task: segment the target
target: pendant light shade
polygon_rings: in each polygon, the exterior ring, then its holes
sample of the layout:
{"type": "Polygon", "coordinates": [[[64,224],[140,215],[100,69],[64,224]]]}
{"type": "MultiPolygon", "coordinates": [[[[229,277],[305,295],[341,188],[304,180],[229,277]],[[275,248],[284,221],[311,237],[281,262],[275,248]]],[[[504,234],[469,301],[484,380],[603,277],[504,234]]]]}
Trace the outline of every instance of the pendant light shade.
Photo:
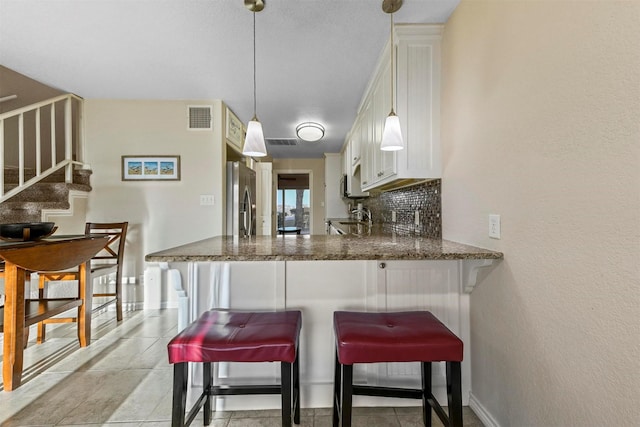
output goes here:
{"type": "Polygon", "coordinates": [[[259,120],[255,117],[250,121],[248,123],[246,137],[243,150],[243,155],[254,157],[261,157],[266,156],[266,148],[262,126],[259,120]]]}
{"type": "Polygon", "coordinates": [[[254,111],[254,116],[247,126],[247,132],[243,149],[243,155],[254,157],[263,157],[267,155],[266,147],[264,137],[262,126],[256,115],[256,47],[255,14],[264,9],[264,2],[260,0],[245,0],[245,5],[253,14],[253,89],[254,111]]]}
{"type": "Polygon", "coordinates": [[[404,144],[400,124],[399,117],[392,112],[386,119],[384,127],[380,149],[383,151],[396,151],[404,149],[404,144]]]}
{"type": "Polygon", "coordinates": [[[385,122],[380,148],[382,151],[396,151],[404,149],[404,145],[399,118],[395,113],[393,108],[394,102],[394,61],[393,22],[393,13],[401,8],[403,0],[383,0],[382,7],[383,11],[391,16],[390,34],[390,58],[391,90],[391,111],[385,122]]]}

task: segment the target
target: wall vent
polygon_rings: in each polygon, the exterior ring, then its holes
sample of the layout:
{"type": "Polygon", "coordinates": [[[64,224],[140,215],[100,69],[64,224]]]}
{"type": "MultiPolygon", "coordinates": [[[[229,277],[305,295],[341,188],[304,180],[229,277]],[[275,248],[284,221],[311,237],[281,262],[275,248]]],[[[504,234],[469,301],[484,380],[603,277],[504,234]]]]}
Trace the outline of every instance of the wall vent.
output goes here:
{"type": "Polygon", "coordinates": [[[188,130],[212,130],[212,106],[188,106],[188,130]]]}
{"type": "Polygon", "coordinates": [[[293,146],[297,145],[297,139],[293,138],[285,139],[282,138],[278,139],[267,139],[265,140],[267,144],[274,146],[293,146]]]}

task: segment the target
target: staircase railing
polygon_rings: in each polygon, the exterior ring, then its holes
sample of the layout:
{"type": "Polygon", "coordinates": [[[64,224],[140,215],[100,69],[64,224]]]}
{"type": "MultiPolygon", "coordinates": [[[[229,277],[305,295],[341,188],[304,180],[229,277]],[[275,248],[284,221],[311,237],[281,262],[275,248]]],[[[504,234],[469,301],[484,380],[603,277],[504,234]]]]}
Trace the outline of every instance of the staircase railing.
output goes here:
{"type": "Polygon", "coordinates": [[[75,165],[83,165],[83,99],[73,94],[66,94],[0,114],[0,203],[12,197],[61,169],[65,170],[65,182],[69,183],[73,182],[73,170],[75,165]],[[18,175],[17,186],[5,192],[5,178],[7,169],[16,169],[18,175]]]}

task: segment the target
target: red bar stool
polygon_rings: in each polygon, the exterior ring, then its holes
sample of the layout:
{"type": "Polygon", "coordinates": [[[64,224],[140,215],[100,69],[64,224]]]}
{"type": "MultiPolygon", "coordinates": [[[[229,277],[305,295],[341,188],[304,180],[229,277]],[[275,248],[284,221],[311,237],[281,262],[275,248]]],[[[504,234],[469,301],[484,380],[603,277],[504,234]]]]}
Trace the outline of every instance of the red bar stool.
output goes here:
{"type": "Polygon", "coordinates": [[[431,407],[446,426],[462,427],[461,362],[463,358],[463,342],[433,315],[427,311],[393,312],[355,312],[339,311],[334,313],[334,326],[336,341],[336,350],[333,413],[333,426],[338,427],[341,420],[343,427],[351,427],[352,403],[352,395],[363,395],[422,399],[424,426],[431,427],[431,407]],[[421,362],[422,389],[416,389],[353,385],[353,363],[379,363],[381,362],[421,362]],[[448,416],[433,395],[431,389],[431,362],[446,361],[447,392],[449,412],[448,416]]]}
{"type": "Polygon", "coordinates": [[[211,310],[204,313],[195,321],[171,340],[168,345],[169,362],[174,365],[172,426],[189,426],[204,405],[204,425],[209,425],[211,421],[211,396],[261,394],[281,394],[282,406],[282,426],[292,426],[292,417],[296,425],[300,423],[298,344],[302,320],[301,311],[257,312],[248,312],[217,310],[211,310]],[[211,362],[281,362],[281,385],[254,385],[214,386],[211,368],[211,362]],[[203,391],[185,418],[188,370],[188,362],[196,362],[203,363],[203,391]]]}

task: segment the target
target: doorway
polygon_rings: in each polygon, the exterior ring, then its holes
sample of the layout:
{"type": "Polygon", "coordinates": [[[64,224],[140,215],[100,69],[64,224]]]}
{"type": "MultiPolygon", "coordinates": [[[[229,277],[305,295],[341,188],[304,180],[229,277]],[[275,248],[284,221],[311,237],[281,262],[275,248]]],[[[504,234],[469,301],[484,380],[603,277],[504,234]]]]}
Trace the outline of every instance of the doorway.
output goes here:
{"type": "Polygon", "coordinates": [[[289,233],[302,234],[310,234],[311,214],[311,195],[309,183],[310,181],[308,173],[279,173],[277,177],[276,202],[277,210],[276,219],[276,226],[278,234],[285,234],[289,233]]]}

